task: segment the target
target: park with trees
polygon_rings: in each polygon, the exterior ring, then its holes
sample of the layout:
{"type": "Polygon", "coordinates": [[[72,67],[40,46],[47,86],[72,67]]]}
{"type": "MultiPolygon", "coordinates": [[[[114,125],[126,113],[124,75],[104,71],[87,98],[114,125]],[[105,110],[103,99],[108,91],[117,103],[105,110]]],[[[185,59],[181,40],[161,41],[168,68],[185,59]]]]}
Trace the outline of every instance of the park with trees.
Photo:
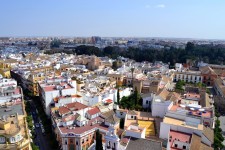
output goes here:
{"type": "MultiPolygon", "coordinates": [[[[203,61],[207,63],[214,64],[225,64],[225,47],[221,45],[214,45],[210,44],[204,45],[198,45],[191,42],[187,42],[185,49],[176,48],[174,47],[159,49],[147,48],[143,49],[131,47],[126,48],[128,49],[117,47],[119,46],[108,46],[102,49],[99,48],[94,46],[88,46],[84,45],[78,46],[74,49],[71,49],[70,51],[62,49],[54,49],[54,48],[58,48],[62,42],[56,39],[51,42],[51,48],[53,48],[53,49],[45,52],[47,54],[59,53],[62,52],[72,54],[83,55],[81,54],[90,55],[95,55],[99,57],[107,56],[108,57],[115,59],[119,57],[120,56],[132,59],[139,62],[144,61],[154,62],[159,60],[164,62],[165,63],[170,63],[171,67],[176,63],[185,63],[187,59],[189,59],[195,61],[203,61]]],[[[114,66],[120,65],[116,63],[115,62],[114,66]]]]}

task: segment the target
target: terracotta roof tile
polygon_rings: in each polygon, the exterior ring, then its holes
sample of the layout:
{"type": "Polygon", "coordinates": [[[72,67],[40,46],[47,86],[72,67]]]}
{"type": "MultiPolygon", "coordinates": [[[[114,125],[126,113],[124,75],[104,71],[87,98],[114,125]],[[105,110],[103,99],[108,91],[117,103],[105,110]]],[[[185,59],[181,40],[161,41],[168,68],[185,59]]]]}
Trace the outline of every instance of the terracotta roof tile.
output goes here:
{"type": "Polygon", "coordinates": [[[96,107],[87,111],[88,114],[93,115],[99,113],[100,113],[100,111],[98,107],[96,107]]]}
{"type": "Polygon", "coordinates": [[[58,110],[61,115],[67,114],[71,111],[66,107],[62,106],[61,108],[60,106],[58,110]]]}
{"type": "Polygon", "coordinates": [[[83,104],[78,102],[73,102],[75,103],[70,103],[65,105],[65,107],[66,107],[72,111],[76,110],[74,111],[76,111],[87,108],[89,106],[87,106],[83,104]]]}

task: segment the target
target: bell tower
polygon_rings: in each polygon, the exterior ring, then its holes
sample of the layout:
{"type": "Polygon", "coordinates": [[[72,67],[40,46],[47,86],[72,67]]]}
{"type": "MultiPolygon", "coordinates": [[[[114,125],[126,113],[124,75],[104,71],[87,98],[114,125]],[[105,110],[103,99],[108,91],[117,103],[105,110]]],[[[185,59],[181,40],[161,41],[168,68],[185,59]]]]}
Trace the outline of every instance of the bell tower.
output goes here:
{"type": "Polygon", "coordinates": [[[106,141],[105,145],[105,149],[108,150],[113,150],[111,149],[115,150],[118,150],[119,148],[119,143],[120,139],[119,138],[116,134],[116,130],[114,126],[110,126],[108,130],[108,132],[105,136],[105,141],[106,141]]]}

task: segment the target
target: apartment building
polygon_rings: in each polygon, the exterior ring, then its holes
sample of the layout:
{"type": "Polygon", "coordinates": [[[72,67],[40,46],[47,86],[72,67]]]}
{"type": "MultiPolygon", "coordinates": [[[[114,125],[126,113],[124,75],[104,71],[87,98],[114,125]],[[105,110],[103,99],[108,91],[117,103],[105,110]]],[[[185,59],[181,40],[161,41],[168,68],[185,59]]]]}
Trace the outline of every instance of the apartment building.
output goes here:
{"type": "Polygon", "coordinates": [[[174,92],[170,92],[164,88],[164,89],[156,94],[155,94],[152,96],[151,105],[152,116],[159,117],[163,118],[167,112],[173,105],[175,103],[180,99],[180,95],[174,92]]]}
{"type": "Polygon", "coordinates": [[[3,150],[13,149],[22,150],[31,150],[29,133],[29,129],[27,128],[26,115],[25,108],[23,100],[23,96],[22,91],[20,87],[17,87],[17,83],[15,80],[11,79],[1,78],[0,81],[0,149],[3,150]]]}
{"type": "Polygon", "coordinates": [[[201,72],[199,71],[189,71],[185,70],[187,71],[183,70],[179,71],[178,70],[174,72],[174,81],[176,81],[176,82],[180,80],[187,82],[197,83],[202,82],[203,82],[203,78],[201,72]]]}
{"type": "Polygon", "coordinates": [[[116,128],[117,129],[119,125],[119,118],[116,117],[114,112],[113,111],[109,111],[104,113],[99,114],[99,111],[77,102],[73,103],[71,103],[53,110],[51,114],[51,118],[53,123],[54,128],[55,127],[54,131],[62,149],[65,150],[78,150],[87,149],[93,144],[94,144],[96,130],[99,129],[101,134],[103,135],[103,142],[105,142],[105,136],[107,133],[110,126],[112,126],[116,128]],[[89,118],[91,114],[92,116],[93,117],[89,118]]]}
{"type": "Polygon", "coordinates": [[[21,88],[17,86],[17,82],[13,79],[4,78],[0,77],[0,105],[1,103],[12,102],[20,101],[22,100],[21,89],[21,88]]]}
{"type": "Polygon", "coordinates": [[[17,63],[17,60],[13,59],[3,59],[5,60],[0,60],[0,73],[3,77],[8,78],[10,78],[11,77],[10,70],[15,63],[17,63]]]}
{"type": "Polygon", "coordinates": [[[209,135],[212,134],[213,134],[213,130],[207,129],[209,128],[204,128],[203,134],[201,135],[197,135],[199,134],[193,133],[191,134],[180,131],[170,130],[169,134],[168,135],[167,146],[167,150],[174,149],[180,149],[187,150],[185,149],[195,150],[199,150],[204,149],[213,150],[211,143],[212,140],[213,142],[213,136],[209,135]],[[208,137],[211,140],[207,140],[208,137]]]}
{"type": "MultiPolygon", "coordinates": [[[[39,85],[39,95],[45,111],[48,116],[50,116],[50,110],[53,105],[54,107],[55,102],[58,99],[67,98],[75,96],[76,98],[76,81],[74,81],[68,78],[61,78],[57,80],[54,80],[56,79],[46,81],[44,82],[40,82],[39,85]]],[[[62,104],[66,104],[64,103],[62,102],[62,104]]]]}
{"type": "Polygon", "coordinates": [[[168,139],[168,133],[172,130],[188,133],[190,134],[195,133],[201,136],[203,132],[204,128],[214,128],[214,112],[213,108],[209,107],[210,108],[203,108],[199,105],[190,105],[186,106],[181,104],[175,104],[169,109],[160,125],[160,138],[164,139],[168,139]]]}
{"type": "Polygon", "coordinates": [[[208,66],[203,66],[205,67],[201,67],[200,69],[202,76],[203,79],[202,80],[203,83],[209,86],[213,86],[214,82],[214,81],[218,76],[218,75],[212,68],[208,66]]]}
{"type": "Polygon", "coordinates": [[[214,88],[217,94],[222,97],[225,98],[225,77],[221,77],[217,78],[214,82],[214,88]]]}

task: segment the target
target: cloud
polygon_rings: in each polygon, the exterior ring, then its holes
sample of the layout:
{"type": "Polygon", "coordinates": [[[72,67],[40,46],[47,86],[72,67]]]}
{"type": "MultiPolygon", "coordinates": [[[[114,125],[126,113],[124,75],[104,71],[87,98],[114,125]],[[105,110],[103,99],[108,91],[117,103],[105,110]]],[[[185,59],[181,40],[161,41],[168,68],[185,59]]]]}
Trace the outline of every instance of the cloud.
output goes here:
{"type": "Polygon", "coordinates": [[[158,4],[160,5],[156,5],[156,8],[163,8],[167,7],[163,4],[158,4]]]}
{"type": "Polygon", "coordinates": [[[150,8],[150,5],[146,4],[148,5],[145,5],[145,8],[148,8],[146,9],[150,8]]]}

